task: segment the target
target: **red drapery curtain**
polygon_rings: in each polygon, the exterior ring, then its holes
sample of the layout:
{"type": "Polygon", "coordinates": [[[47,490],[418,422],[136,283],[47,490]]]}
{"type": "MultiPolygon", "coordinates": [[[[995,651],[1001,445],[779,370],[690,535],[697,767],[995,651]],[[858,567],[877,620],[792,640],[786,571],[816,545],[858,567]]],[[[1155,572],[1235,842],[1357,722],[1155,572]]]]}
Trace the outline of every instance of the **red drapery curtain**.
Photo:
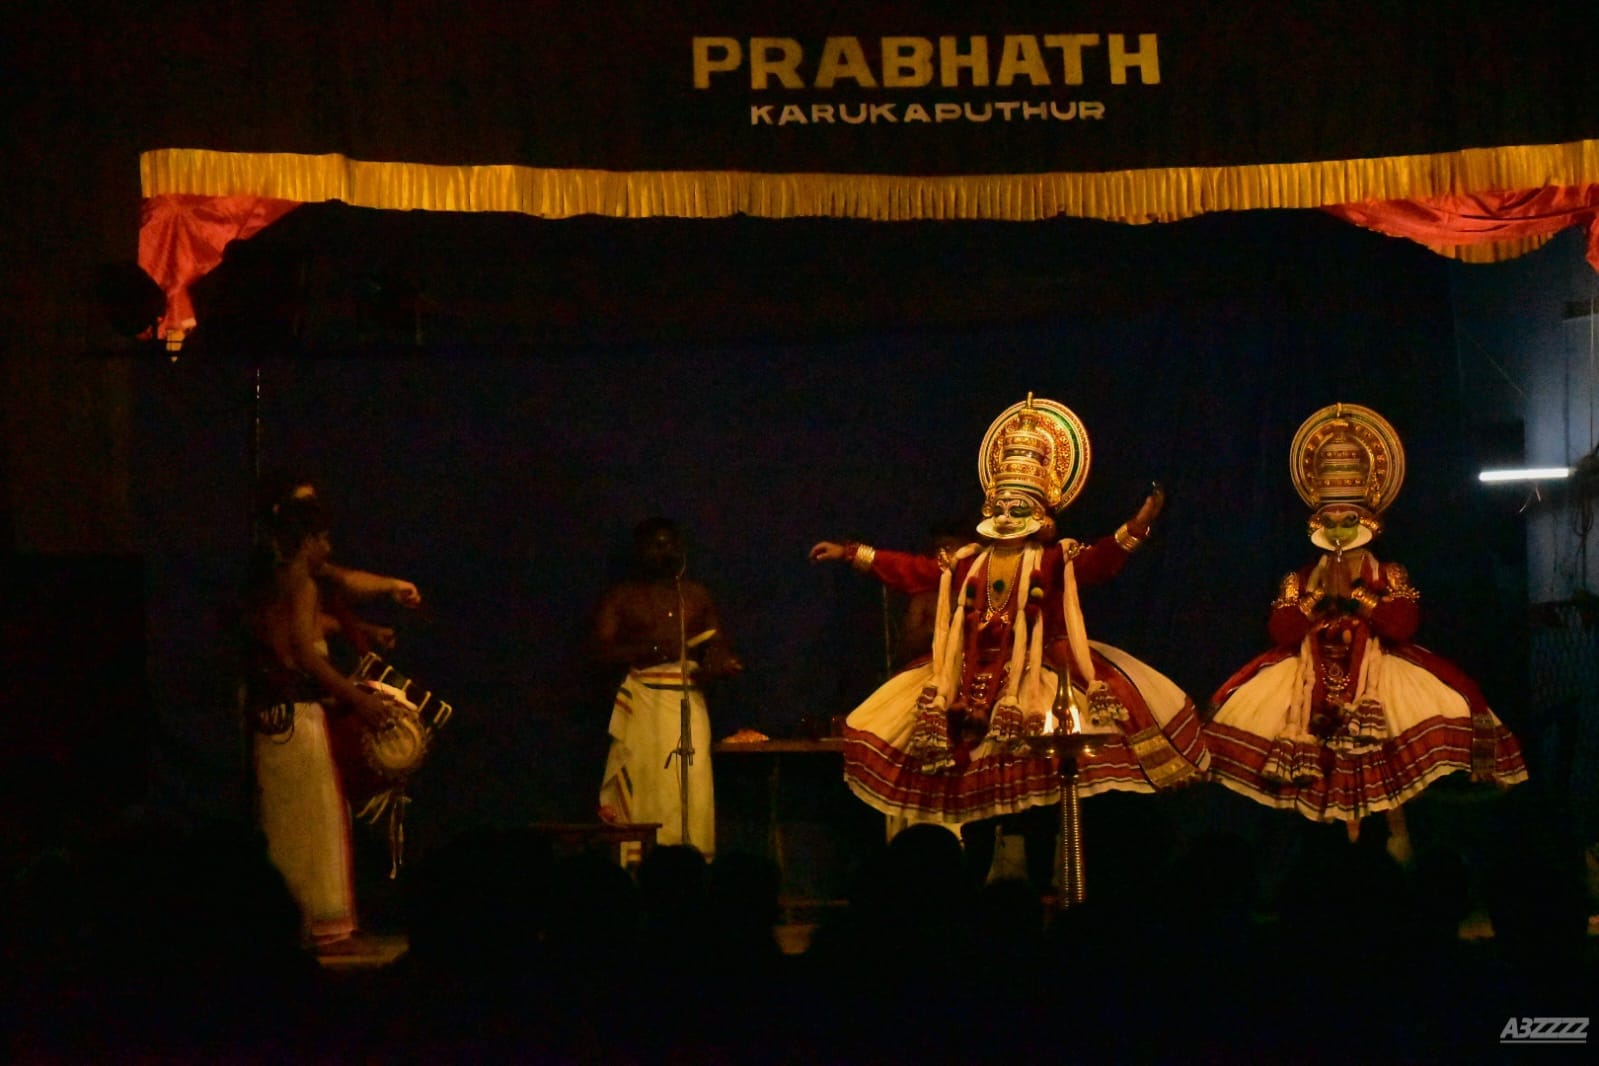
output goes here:
{"type": "Polygon", "coordinates": [[[1417,200],[1354,203],[1328,206],[1325,210],[1349,222],[1387,235],[1411,239],[1443,254],[1471,261],[1499,261],[1533,249],[1563,229],[1581,226],[1587,233],[1587,261],[1599,271],[1599,183],[1589,185],[1485,192],[1417,200]]]}
{"type": "Polygon", "coordinates": [[[219,264],[229,242],[250,237],[300,205],[294,201],[251,196],[158,195],[143,200],[139,246],[139,265],[158,283],[166,295],[166,312],[158,326],[158,334],[175,347],[196,324],[188,287],[219,264]]]}
{"type": "MultiPolygon", "coordinates": [[[[1599,271],[1599,184],[1477,193],[1415,200],[1377,201],[1332,205],[1323,209],[1353,224],[1392,236],[1413,240],[1445,255],[1477,262],[1501,261],[1532,250],[1566,227],[1582,227],[1587,233],[1587,260],[1599,271]]],[[[159,195],[144,200],[138,262],[166,293],[168,307],[157,332],[175,348],[196,324],[188,288],[220,263],[229,242],[250,237],[298,206],[294,201],[254,196],[159,195]]]]}

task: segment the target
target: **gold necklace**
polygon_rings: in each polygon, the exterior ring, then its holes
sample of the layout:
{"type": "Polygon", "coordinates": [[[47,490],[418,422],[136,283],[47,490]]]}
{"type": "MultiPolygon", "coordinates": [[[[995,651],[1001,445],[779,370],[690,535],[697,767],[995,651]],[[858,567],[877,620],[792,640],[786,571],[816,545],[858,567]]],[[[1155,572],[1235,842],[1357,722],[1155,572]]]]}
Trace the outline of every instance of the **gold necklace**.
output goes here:
{"type": "Polygon", "coordinates": [[[986,566],[985,578],[988,584],[985,613],[985,619],[990,618],[1002,612],[1009,603],[1020,572],[1023,552],[1017,551],[1004,559],[1006,566],[1004,570],[996,572],[996,564],[1002,557],[992,554],[986,566]]]}

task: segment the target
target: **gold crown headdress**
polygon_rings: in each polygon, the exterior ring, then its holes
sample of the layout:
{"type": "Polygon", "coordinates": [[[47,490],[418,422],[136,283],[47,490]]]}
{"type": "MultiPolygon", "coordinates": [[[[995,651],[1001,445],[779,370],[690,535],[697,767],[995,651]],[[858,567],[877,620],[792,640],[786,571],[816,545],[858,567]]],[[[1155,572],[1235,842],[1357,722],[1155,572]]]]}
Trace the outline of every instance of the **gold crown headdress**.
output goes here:
{"type": "Polygon", "coordinates": [[[1030,392],[1027,399],[1006,409],[989,427],[979,452],[979,475],[987,500],[991,502],[1003,491],[1021,491],[1041,501],[1052,514],[1061,511],[1079,494],[1087,478],[1091,457],[1087,431],[1075,413],[1057,401],[1035,398],[1030,392]]]}
{"type": "Polygon", "coordinates": [[[1371,516],[1361,523],[1376,532],[1381,526],[1377,518],[1395,500],[1405,476],[1405,455],[1402,443],[1392,425],[1378,413],[1361,405],[1338,403],[1320,409],[1304,421],[1296,433],[1290,449],[1291,475],[1301,499],[1314,510],[1337,503],[1361,508],[1371,516]]]}

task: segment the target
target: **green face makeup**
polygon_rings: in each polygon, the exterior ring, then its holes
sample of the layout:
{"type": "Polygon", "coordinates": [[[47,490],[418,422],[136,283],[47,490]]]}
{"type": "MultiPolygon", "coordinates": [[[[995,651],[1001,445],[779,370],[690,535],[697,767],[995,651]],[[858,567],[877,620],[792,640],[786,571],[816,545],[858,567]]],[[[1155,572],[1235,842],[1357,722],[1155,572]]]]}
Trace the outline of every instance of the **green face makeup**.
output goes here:
{"type": "Polygon", "coordinates": [[[1359,511],[1351,510],[1325,511],[1320,518],[1320,524],[1327,541],[1336,547],[1351,545],[1358,536],[1361,528],[1359,511]]]}

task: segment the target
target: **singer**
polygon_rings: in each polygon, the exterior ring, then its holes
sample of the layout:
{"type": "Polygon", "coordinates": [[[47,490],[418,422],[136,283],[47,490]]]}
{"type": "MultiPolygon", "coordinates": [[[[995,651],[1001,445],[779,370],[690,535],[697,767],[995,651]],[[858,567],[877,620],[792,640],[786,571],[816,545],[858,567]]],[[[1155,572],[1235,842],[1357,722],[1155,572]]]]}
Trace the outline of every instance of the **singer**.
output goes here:
{"type": "Polygon", "coordinates": [[[628,672],[617,691],[609,725],[610,747],[599,797],[600,817],[607,822],[660,823],[657,840],[662,844],[690,844],[709,858],[715,853],[714,794],[710,760],[711,732],[702,683],[739,674],[744,666],[734,655],[705,586],[686,577],[686,555],[678,526],[669,519],[655,516],[634,528],[635,576],[607,592],[598,607],[592,637],[593,655],[604,663],[627,666],[628,672]]]}

